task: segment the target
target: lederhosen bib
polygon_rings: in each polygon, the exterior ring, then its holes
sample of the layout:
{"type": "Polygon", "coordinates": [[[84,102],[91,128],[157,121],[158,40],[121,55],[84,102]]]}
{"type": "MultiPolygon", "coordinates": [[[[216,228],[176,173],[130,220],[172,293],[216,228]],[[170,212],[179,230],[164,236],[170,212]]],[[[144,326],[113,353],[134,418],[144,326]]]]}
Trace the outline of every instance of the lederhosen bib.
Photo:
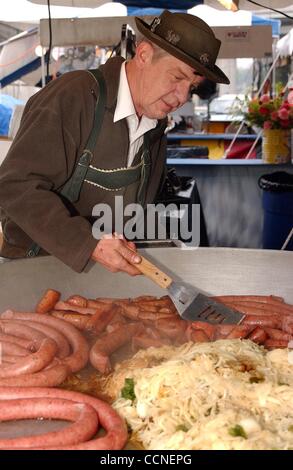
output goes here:
{"type": "MultiPolygon", "coordinates": [[[[84,182],[90,183],[108,191],[117,191],[129,186],[134,183],[140,181],[137,196],[137,203],[144,205],[145,201],[147,185],[149,179],[151,166],[149,137],[149,133],[144,134],[144,139],[140,162],[134,166],[107,170],[94,167],[91,164],[96,143],[103,121],[107,96],[106,84],[103,75],[99,69],[89,71],[98,83],[99,89],[99,97],[96,104],[94,123],[85,148],[82,153],[71,177],[65,184],[59,194],[71,202],[77,202],[84,182]]],[[[32,243],[26,255],[28,257],[33,257],[38,255],[41,248],[36,243],[32,243]]]]}

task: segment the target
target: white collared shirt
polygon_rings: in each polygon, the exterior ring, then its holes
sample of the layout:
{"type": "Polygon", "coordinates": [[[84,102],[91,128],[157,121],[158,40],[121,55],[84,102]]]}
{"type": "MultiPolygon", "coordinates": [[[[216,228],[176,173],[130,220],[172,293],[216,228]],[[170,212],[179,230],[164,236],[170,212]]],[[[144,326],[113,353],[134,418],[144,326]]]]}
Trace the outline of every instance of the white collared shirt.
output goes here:
{"type": "Polygon", "coordinates": [[[155,119],[151,119],[143,115],[139,121],[139,119],[136,113],[131,94],[127,78],[125,65],[126,61],[122,65],[120,73],[120,79],[117,99],[117,103],[114,115],[114,123],[125,118],[127,121],[129,132],[129,148],[127,166],[131,166],[134,158],[143,143],[143,135],[148,131],[156,127],[158,121],[155,119]]]}

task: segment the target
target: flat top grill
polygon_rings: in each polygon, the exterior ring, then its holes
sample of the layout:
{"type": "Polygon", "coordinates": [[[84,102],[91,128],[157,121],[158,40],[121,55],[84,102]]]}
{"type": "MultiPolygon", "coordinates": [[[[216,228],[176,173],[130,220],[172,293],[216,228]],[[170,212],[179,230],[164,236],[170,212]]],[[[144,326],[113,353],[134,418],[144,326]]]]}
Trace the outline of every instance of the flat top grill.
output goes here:
{"type": "MultiPolygon", "coordinates": [[[[219,248],[201,248],[194,250],[184,250],[177,248],[156,248],[152,249],[141,250],[143,254],[158,265],[167,266],[173,270],[172,274],[175,278],[179,277],[196,286],[204,292],[216,295],[235,294],[272,294],[284,297],[287,302],[293,303],[293,290],[292,286],[293,272],[293,252],[278,251],[250,250],[219,248]]],[[[61,291],[63,299],[73,294],[80,294],[90,298],[100,296],[107,297],[133,297],[145,294],[158,295],[164,295],[165,291],[143,276],[130,279],[126,274],[112,274],[97,264],[86,273],[79,274],[75,273],[62,263],[53,257],[38,258],[0,263],[0,312],[8,308],[27,310],[32,310],[46,289],[51,288],[61,291]]],[[[1,423],[1,435],[8,437],[38,434],[59,429],[66,423],[54,420],[42,422],[35,420],[23,420],[16,422],[1,423]]],[[[134,447],[130,444],[126,444],[127,450],[134,447]]]]}
{"type": "MultiPolygon", "coordinates": [[[[155,248],[140,251],[159,266],[167,266],[175,280],[179,278],[197,287],[204,293],[216,295],[238,295],[243,294],[268,295],[272,294],[284,297],[286,302],[293,303],[293,252],[283,251],[219,248],[182,249],[178,248],[155,248]]],[[[34,259],[18,260],[0,264],[0,312],[8,308],[27,310],[32,309],[46,289],[51,288],[61,291],[63,298],[75,294],[80,294],[90,298],[99,297],[134,297],[140,295],[165,295],[165,292],[144,276],[140,276],[130,279],[128,275],[120,273],[112,274],[96,263],[87,273],[77,274],[54,257],[49,256],[34,259]]]]}

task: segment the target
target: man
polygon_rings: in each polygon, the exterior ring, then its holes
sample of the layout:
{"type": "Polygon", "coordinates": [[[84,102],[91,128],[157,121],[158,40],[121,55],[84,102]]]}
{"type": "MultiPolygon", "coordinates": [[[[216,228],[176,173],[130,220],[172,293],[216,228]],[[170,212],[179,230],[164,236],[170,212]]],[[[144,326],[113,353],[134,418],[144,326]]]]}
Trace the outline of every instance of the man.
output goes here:
{"type": "Polygon", "coordinates": [[[123,196],[124,204],[138,202],[143,205],[153,202],[159,187],[165,163],[166,139],[164,135],[167,114],[182,106],[188,99],[191,88],[197,86],[204,77],[216,82],[229,83],[228,79],[215,64],[220,44],[207,24],[198,18],[191,15],[165,11],[149,25],[136,17],[137,28],[144,37],[137,47],[135,57],[126,63],[119,57],[111,59],[98,70],[96,77],[87,71],[69,72],[49,84],[30,99],[26,106],[19,131],[0,170],[0,205],[2,209],[3,242],[1,256],[9,258],[17,258],[45,253],[52,254],[80,273],[91,258],[113,272],[123,271],[133,276],[139,273],[134,263],[141,261],[135,251],[135,245],[118,236],[106,236],[97,241],[92,234],[92,209],[98,203],[108,204],[113,208],[116,195],[123,196]],[[101,107],[97,113],[96,104],[101,107]]]}

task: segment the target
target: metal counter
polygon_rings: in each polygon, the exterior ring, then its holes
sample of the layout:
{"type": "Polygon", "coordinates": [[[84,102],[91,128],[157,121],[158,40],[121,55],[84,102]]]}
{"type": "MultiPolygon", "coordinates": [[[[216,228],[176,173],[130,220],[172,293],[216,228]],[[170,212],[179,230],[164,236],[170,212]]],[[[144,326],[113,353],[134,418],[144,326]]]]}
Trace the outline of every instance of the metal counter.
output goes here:
{"type": "MultiPolygon", "coordinates": [[[[243,249],[217,248],[182,249],[178,248],[154,248],[152,249],[140,250],[142,254],[155,262],[168,273],[198,287],[204,292],[216,295],[225,294],[271,294],[283,296],[287,302],[293,303],[293,252],[285,251],[243,249]]],[[[131,297],[145,294],[162,295],[166,293],[144,276],[139,276],[132,278],[123,273],[112,274],[98,264],[94,264],[88,273],[77,274],[54,257],[44,257],[34,259],[18,260],[0,264],[0,312],[8,308],[27,310],[33,309],[36,303],[46,289],[51,288],[61,291],[63,299],[72,294],[80,294],[90,298],[102,297],[131,297]]]]}

